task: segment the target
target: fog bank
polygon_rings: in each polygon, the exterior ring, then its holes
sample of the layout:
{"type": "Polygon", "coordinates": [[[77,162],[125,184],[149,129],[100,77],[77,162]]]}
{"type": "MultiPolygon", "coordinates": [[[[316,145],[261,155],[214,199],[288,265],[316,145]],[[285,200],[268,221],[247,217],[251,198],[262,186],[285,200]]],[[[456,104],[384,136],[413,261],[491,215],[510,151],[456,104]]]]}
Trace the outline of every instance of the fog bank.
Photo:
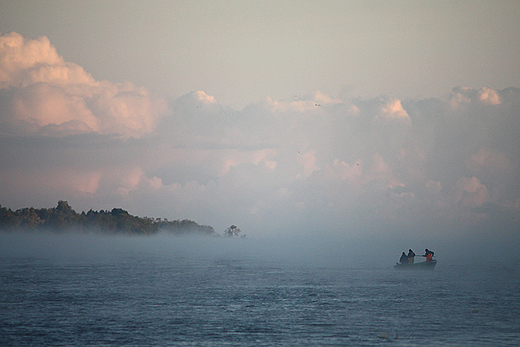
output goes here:
{"type": "Polygon", "coordinates": [[[343,237],[312,237],[308,236],[296,237],[266,238],[259,239],[198,236],[173,236],[164,233],[152,236],[120,236],[79,233],[53,234],[49,233],[2,233],[0,235],[0,249],[1,257],[7,259],[20,259],[47,260],[59,262],[124,262],[136,257],[150,259],[160,258],[169,259],[172,263],[187,261],[213,262],[217,261],[250,262],[257,262],[272,266],[291,266],[345,268],[357,267],[366,268],[390,268],[398,260],[401,253],[412,247],[418,257],[415,261],[422,261],[421,255],[426,247],[434,251],[439,267],[446,266],[501,263],[505,264],[518,263],[520,259],[516,253],[513,245],[502,240],[498,243],[506,244],[501,255],[496,253],[497,243],[492,243],[487,247],[483,247],[481,242],[437,242],[427,243],[383,240],[376,238],[351,239],[343,237]]]}

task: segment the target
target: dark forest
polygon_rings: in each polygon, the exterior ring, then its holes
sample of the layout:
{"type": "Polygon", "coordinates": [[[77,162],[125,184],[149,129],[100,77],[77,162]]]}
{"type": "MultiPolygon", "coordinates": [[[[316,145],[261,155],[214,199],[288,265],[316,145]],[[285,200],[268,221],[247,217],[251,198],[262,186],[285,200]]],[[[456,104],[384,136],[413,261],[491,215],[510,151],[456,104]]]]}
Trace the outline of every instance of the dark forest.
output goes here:
{"type": "Polygon", "coordinates": [[[180,235],[187,234],[216,235],[215,231],[212,226],[200,225],[190,220],[171,220],[157,218],[133,216],[121,208],[114,208],[110,211],[106,210],[95,211],[91,209],[87,212],[77,213],[66,201],[60,200],[55,208],[23,208],[14,211],[0,205],[0,230],[11,231],[15,230],[41,232],[46,231],[56,232],[79,231],[93,231],[112,234],[137,234],[148,235],[164,231],[180,235]]]}

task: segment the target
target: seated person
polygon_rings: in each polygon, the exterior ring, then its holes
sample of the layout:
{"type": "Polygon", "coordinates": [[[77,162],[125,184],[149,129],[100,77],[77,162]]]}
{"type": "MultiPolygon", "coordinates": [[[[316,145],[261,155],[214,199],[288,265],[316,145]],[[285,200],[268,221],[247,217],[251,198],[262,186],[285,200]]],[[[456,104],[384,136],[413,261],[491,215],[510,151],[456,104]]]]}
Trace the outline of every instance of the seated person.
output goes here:
{"type": "Polygon", "coordinates": [[[426,262],[432,262],[433,260],[433,258],[434,252],[427,249],[425,249],[425,255],[424,253],[423,257],[426,257],[426,262]]]}
{"type": "Polygon", "coordinates": [[[414,258],[416,254],[410,249],[409,250],[408,254],[407,257],[408,255],[409,264],[413,264],[414,262],[414,258]]]}
{"type": "Polygon", "coordinates": [[[404,264],[408,264],[408,258],[406,254],[404,253],[406,252],[402,252],[402,254],[399,261],[400,261],[400,263],[404,265],[404,264]]]}

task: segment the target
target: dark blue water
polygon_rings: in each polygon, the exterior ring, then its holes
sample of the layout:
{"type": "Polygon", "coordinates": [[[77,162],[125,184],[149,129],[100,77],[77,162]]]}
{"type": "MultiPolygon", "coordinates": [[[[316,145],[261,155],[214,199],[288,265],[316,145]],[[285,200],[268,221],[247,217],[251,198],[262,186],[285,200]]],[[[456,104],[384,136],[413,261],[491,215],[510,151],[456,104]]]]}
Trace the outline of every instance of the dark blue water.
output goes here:
{"type": "Polygon", "coordinates": [[[396,272],[391,265],[380,267],[301,265],[296,262],[271,261],[243,253],[214,252],[209,255],[177,252],[171,254],[112,247],[115,256],[100,257],[76,256],[70,252],[66,257],[49,254],[0,254],[0,346],[86,346],[90,345],[157,346],[385,346],[495,346],[520,345],[520,278],[518,270],[511,266],[443,266],[441,260],[433,272],[396,272]]]}

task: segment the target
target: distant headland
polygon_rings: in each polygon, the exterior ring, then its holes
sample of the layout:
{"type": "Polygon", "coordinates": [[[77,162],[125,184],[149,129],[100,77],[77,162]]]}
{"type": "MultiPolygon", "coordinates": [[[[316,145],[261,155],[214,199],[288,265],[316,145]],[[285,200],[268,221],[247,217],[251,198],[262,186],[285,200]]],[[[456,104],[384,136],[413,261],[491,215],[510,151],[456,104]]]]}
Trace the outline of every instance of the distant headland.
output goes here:
{"type": "MultiPolygon", "coordinates": [[[[78,213],[71,208],[67,201],[60,200],[55,208],[24,208],[13,211],[9,208],[0,206],[0,231],[47,231],[56,232],[79,231],[93,231],[111,234],[151,235],[164,231],[179,235],[185,235],[189,234],[218,236],[212,226],[200,225],[188,219],[171,221],[166,219],[134,216],[120,208],[114,208],[110,211],[106,210],[97,211],[91,210],[84,212],[78,213]]],[[[228,228],[234,230],[237,235],[235,225],[228,228]]],[[[224,231],[225,236],[235,236],[224,231]]]]}

